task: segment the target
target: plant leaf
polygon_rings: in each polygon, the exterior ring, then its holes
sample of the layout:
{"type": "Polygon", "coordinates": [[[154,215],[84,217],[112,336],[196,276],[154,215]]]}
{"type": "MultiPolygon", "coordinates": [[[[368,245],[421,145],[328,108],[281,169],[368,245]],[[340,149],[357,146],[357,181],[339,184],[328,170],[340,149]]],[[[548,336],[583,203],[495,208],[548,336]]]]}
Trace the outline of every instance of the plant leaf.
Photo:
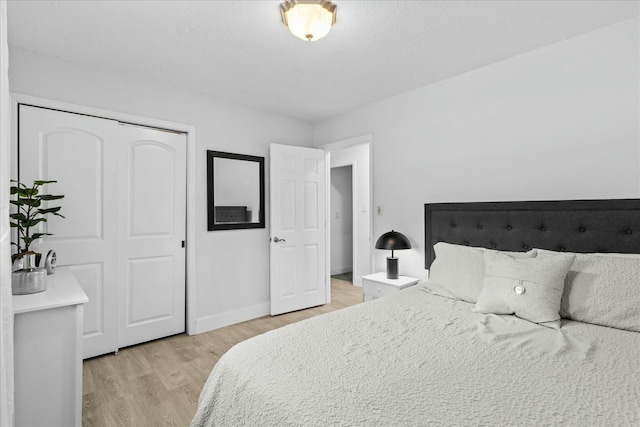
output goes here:
{"type": "Polygon", "coordinates": [[[34,188],[19,188],[18,187],[17,192],[20,197],[29,198],[36,196],[38,193],[38,189],[34,188]]]}
{"type": "Polygon", "coordinates": [[[57,181],[55,180],[34,180],[34,185],[39,186],[51,183],[57,183],[57,181]]]}
{"type": "Polygon", "coordinates": [[[47,222],[47,219],[42,217],[41,218],[33,219],[26,222],[26,226],[31,227],[35,226],[36,225],[41,222],[47,222]]]}
{"type": "Polygon", "coordinates": [[[31,199],[26,199],[22,198],[17,201],[22,203],[19,204],[30,206],[33,207],[40,207],[41,205],[41,201],[39,198],[31,199]]]}
{"type": "Polygon", "coordinates": [[[41,200],[45,200],[45,201],[61,199],[65,197],[64,195],[41,195],[37,197],[41,200]]]}
{"type": "Polygon", "coordinates": [[[40,238],[44,236],[49,236],[54,234],[51,233],[34,233],[31,238],[35,240],[36,239],[40,238]]]}
{"type": "Polygon", "coordinates": [[[57,207],[48,208],[44,209],[42,208],[38,209],[37,213],[40,214],[54,213],[59,211],[61,209],[61,205],[57,207]]]}
{"type": "Polygon", "coordinates": [[[20,212],[16,213],[14,213],[10,214],[10,218],[22,221],[26,221],[27,219],[26,215],[20,212]]]}
{"type": "Polygon", "coordinates": [[[54,212],[53,215],[58,216],[62,218],[65,218],[66,220],[66,217],[56,212],[54,212]]]}
{"type": "Polygon", "coordinates": [[[11,222],[10,225],[10,227],[15,228],[15,227],[19,227],[20,226],[16,223],[11,222]]]}

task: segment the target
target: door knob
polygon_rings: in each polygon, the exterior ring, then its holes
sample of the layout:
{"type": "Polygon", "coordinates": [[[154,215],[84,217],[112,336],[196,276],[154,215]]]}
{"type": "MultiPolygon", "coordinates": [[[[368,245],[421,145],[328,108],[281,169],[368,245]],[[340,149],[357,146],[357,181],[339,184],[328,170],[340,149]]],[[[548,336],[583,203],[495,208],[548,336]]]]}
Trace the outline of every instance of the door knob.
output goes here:
{"type": "Polygon", "coordinates": [[[285,239],[281,239],[276,236],[273,239],[274,242],[276,243],[280,242],[284,242],[286,241],[285,239]]]}

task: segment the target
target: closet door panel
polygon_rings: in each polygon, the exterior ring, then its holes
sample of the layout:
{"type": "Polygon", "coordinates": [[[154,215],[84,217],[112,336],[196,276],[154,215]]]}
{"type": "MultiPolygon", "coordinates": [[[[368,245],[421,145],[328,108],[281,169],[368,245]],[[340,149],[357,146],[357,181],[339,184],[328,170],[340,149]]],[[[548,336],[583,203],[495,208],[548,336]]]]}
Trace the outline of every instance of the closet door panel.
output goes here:
{"type": "MultiPolygon", "coordinates": [[[[42,168],[41,175],[53,177],[65,185],[65,192],[64,206],[67,213],[66,220],[55,216],[49,217],[47,225],[55,234],[49,238],[53,240],[70,239],[103,239],[103,212],[104,208],[103,197],[104,188],[103,161],[106,135],[100,136],[78,129],[62,129],[42,133],[42,146],[39,155],[42,161],[42,168]]],[[[53,184],[50,191],[54,191],[59,187],[53,184]]]]}
{"type": "Polygon", "coordinates": [[[126,327],[134,327],[150,321],[161,321],[173,316],[172,291],[173,263],[172,257],[149,257],[138,259],[130,259],[128,263],[128,273],[126,303],[126,327]]]}
{"type": "Polygon", "coordinates": [[[117,143],[114,136],[119,127],[116,121],[21,105],[19,109],[19,179],[27,185],[35,180],[58,180],[44,187],[45,193],[65,195],[64,199],[52,201],[50,206],[62,206],[61,212],[65,219],[49,215],[46,223],[41,223],[41,231],[55,234],[39,240],[34,246],[35,250],[45,255],[51,249],[56,250],[58,269],[72,271],[88,296],[90,301],[84,306],[84,358],[90,357],[117,350],[118,289],[117,260],[118,214],[113,207],[118,205],[117,172],[117,143]]]}
{"type": "MultiPolygon", "coordinates": [[[[95,263],[79,264],[71,266],[60,267],[60,269],[70,270],[73,274],[85,292],[89,301],[83,305],[84,315],[83,325],[84,327],[84,342],[88,341],[90,338],[103,336],[105,327],[105,317],[104,308],[105,295],[103,265],[102,261],[95,263]]],[[[115,348],[109,347],[106,351],[114,351],[115,348]]],[[[117,344],[113,341],[112,345],[117,344]]]]}
{"type": "Polygon", "coordinates": [[[121,178],[120,190],[127,205],[120,213],[122,223],[128,226],[120,230],[121,269],[120,311],[124,314],[120,319],[120,341],[123,346],[184,332],[185,328],[185,249],[181,246],[186,234],[186,135],[133,126],[122,126],[122,135],[120,151],[120,162],[126,172],[121,178]]]}
{"type": "Polygon", "coordinates": [[[174,216],[175,190],[173,181],[175,180],[174,161],[176,154],[172,147],[152,141],[138,141],[129,145],[129,180],[127,184],[129,189],[129,222],[128,239],[155,237],[170,237],[174,232],[174,216]]]}

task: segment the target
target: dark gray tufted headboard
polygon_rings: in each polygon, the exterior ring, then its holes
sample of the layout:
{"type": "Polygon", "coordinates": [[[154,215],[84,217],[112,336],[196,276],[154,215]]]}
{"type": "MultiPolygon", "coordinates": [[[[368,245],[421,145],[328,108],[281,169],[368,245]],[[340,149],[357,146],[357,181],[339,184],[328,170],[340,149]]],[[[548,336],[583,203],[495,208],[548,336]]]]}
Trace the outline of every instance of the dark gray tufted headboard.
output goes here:
{"type": "Polygon", "coordinates": [[[640,199],[618,199],[614,200],[581,200],[557,201],[445,203],[425,204],[425,268],[429,268],[434,258],[433,245],[441,241],[449,243],[513,251],[525,251],[535,247],[557,251],[584,252],[640,253],[640,199]]]}

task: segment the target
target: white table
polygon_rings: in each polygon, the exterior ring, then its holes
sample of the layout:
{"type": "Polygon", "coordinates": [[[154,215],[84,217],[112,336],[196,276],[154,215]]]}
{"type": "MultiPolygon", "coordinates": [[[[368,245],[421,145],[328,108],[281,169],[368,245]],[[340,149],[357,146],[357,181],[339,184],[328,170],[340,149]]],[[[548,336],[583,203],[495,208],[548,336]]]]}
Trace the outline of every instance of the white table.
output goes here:
{"type": "Polygon", "coordinates": [[[76,426],[80,427],[82,422],[82,346],[83,324],[83,304],[88,302],[88,298],[71,272],[58,270],[54,275],[47,276],[47,290],[41,293],[13,296],[14,320],[14,364],[15,386],[15,426],[76,426]]]}
{"type": "Polygon", "coordinates": [[[418,284],[419,279],[406,276],[399,276],[398,279],[388,279],[385,271],[361,277],[363,281],[363,297],[365,302],[388,295],[418,284]]]}

